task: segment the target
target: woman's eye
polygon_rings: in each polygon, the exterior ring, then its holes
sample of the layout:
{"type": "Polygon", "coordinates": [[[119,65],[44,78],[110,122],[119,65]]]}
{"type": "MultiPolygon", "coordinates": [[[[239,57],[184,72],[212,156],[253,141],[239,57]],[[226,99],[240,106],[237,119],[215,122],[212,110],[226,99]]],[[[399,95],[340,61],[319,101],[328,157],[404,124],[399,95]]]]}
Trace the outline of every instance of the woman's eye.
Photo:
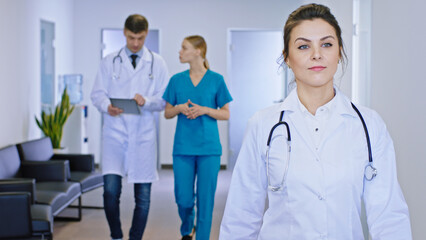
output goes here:
{"type": "Polygon", "coordinates": [[[306,45],[302,45],[297,48],[300,50],[306,49],[309,47],[306,45]]]}
{"type": "Polygon", "coordinates": [[[326,47],[330,47],[334,45],[330,43],[329,43],[325,43],[321,46],[326,47]]]}

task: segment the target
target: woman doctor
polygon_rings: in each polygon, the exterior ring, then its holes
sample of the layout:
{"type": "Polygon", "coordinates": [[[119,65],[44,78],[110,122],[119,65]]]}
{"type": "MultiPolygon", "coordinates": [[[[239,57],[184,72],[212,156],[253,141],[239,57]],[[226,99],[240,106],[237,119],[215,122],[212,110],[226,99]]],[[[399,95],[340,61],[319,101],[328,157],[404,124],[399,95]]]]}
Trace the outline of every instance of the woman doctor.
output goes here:
{"type": "Polygon", "coordinates": [[[356,107],[365,121],[368,130],[372,151],[372,167],[367,167],[369,163],[366,136],[361,119],[347,97],[333,85],[333,78],[339,64],[345,57],[340,27],[328,8],[322,5],[311,4],[302,6],[290,14],[284,28],[284,62],[294,71],[296,87],[282,103],[260,111],[250,119],[233,174],[226,206],[220,230],[220,240],[277,239],[364,239],[360,218],[362,201],[365,205],[368,226],[372,239],[412,239],[408,209],[397,180],[394,147],[383,120],[375,111],[361,106],[356,107]],[[285,124],[281,124],[272,131],[269,156],[266,154],[269,135],[273,126],[282,120],[288,125],[288,133],[285,124]],[[377,170],[377,176],[373,176],[373,168],[377,170]]]}

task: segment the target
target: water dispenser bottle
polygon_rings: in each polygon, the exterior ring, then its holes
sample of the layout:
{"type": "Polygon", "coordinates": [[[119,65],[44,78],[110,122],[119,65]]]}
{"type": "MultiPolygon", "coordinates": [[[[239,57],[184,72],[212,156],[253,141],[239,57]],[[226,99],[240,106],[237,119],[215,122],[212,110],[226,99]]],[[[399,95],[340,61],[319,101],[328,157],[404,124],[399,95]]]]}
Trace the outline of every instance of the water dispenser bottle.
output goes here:
{"type": "Polygon", "coordinates": [[[82,88],[83,78],[82,74],[70,74],[66,75],[63,75],[64,86],[67,87],[67,91],[70,99],[70,103],[73,104],[77,104],[81,102],[82,100],[82,88]]]}

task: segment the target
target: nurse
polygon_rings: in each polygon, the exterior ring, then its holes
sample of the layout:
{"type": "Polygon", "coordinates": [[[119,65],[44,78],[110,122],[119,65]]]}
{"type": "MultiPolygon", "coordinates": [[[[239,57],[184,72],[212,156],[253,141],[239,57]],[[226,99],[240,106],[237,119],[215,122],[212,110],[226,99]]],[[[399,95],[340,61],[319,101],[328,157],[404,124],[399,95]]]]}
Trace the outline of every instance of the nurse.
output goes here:
{"type": "Polygon", "coordinates": [[[135,13],[127,18],[124,27],[124,35],[126,39],[126,45],[121,49],[105,57],[100,65],[91,94],[92,101],[96,108],[101,112],[103,117],[102,136],[102,169],[104,181],[104,207],[106,216],[110,229],[112,239],[123,239],[119,208],[122,185],[122,178],[127,176],[127,182],[134,184],[134,191],[135,205],[132,224],[129,234],[129,240],[141,240],[146,225],[150,203],[151,183],[158,180],[157,165],[157,150],[156,127],[154,112],[162,111],[166,105],[162,96],[167,85],[169,76],[166,65],[162,57],[155,53],[151,53],[144,45],[145,40],[148,33],[148,22],[146,18],[135,13]],[[124,114],[122,109],[112,106],[109,98],[117,98],[134,99],[140,108],[141,115],[124,114]]]}
{"type": "Polygon", "coordinates": [[[343,61],[345,56],[340,27],[327,6],[314,4],[302,6],[290,14],[284,28],[284,43],[283,58],[286,65],[294,71],[296,87],[283,102],[258,112],[250,119],[233,174],[221,227],[219,240],[239,240],[261,239],[265,240],[284,239],[364,239],[360,217],[362,201],[365,205],[368,227],[372,239],[403,240],[412,239],[408,208],[397,180],[394,146],[384,122],[376,112],[365,107],[357,106],[366,123],[371,141],[373,165],[377,170],[377,176],[368,181],[365,175],[365,168],[369,163],[366,137],[361,119],[351,105],[351,101],[332,83],[339,63],[343,61]],[[288,134],[284,124],[274,130],[268,161],[266,154],[268,137],[271,129],[280,119],[288,123],[291,139],[291,152],[287,155],[287,140],[288,134]]]}
{"type": "Polygon", "coordinates": [[[166,102],[165,117],[169,119],[178,116],[173,151],[173,165],[175,185],[175,196],[178,207],[178,212],[182,222],[180,229],[183,240],[192,239],[195,230],[194,225],[195,212],[194,207],[194,201],[197,205],[196,222],[196,240],[208,240],[210,236],[214,200],[222,150],[219,138],[217,120],[228,120],[230,115],[229,110],[229,103],[232,99],[224,81],[223,76],[210,70],[206,57],[207,44],[201,36],[188,36],[183,41],[179,55],[180,63],[189,63],[191,69],[176,74],[171,78],[168,86],[163,96],[166,102]]]}

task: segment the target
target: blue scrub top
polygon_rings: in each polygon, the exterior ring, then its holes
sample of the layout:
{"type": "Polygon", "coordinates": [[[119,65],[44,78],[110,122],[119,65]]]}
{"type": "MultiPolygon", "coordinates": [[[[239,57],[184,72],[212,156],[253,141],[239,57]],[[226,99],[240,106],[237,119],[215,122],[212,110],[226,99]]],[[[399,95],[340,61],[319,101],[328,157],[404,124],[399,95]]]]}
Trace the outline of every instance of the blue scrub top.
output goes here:
{"type": "MultiPolygon", "coordinates": [[[[185,103],[190,99],[193,103],[215,109],[220,108],[231,101],[232,98],[226,86],[223,76],[210,70],[207,71],[197,86],[195,88],[190,78],[189,70],[176,74],[171,78],[162,98],[173,106],[185,103]]],[[[222,148],[220,143],[217,120],[207,115],[200,116],[195,119],[189,119],[184,115],[180,113],[178,117],[174,141],[173,155],[222,155],[222,148]]]]}

